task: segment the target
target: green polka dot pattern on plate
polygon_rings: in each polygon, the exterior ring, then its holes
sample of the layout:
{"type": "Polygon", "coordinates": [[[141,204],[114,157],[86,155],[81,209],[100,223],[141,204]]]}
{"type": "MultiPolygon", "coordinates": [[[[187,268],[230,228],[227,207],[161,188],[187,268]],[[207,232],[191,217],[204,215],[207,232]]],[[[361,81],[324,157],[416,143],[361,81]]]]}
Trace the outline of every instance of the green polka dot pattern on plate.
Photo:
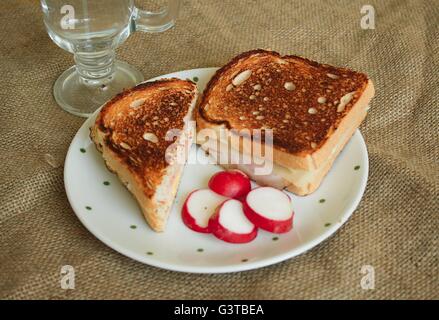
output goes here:
{"type": "Polygon", "coordinates": [[[324,199],[321,199],[320,198],[319,203],[323,203],[327,200],[324,199]]]}
{"type": "Polygon", "coordinates": [[[109,181],[105,181],[102,183],[106,186],[109,186],[110,184],[110,182],[109,181]]]}
{"type": "Polygon", "coordinates": [[[193,76],[193,81],[196,82],[200,81],[199,80],[199,78],[195,76],[194,78],[193,76]]]}
{"type": "Polygon", "coordinates": [[[89,206],[84,207],[88,210],[92,210],[93,209],[89,206]]]}
{"type": "Polygon", "coordinates": [[[196,250],[198,251],[196,252],[203,252],[205,250],[201,248],[200,248],[196,250]]]}
{"type": "Polygon", "coordinates": [[[279,237],[275,236],[277,237],[273,237],[272,240],[275,241],[279,240],[279,237]]]}
{"type": "Polygon", "coordinates": [[[153,252],[150,252],[150,251],[145,254],[149,255],[153,255],[153,252]]]}
{"type": "Polygon", "coordinates": [[[328,227],[332,224],[330,223],[324,223],[326,224],[323,226],[328,227]]]}
{"type": "Polygon", "coordinates": [[[136,229],[138,227],[135,225],[131,225],[130,228],[132,229],[136,229]]]}
{"type": "Polygon", "coordinates": [[[354,168],[354,170],[359,170],[360,169],[360,165],[356,165],[354,168]]]}
{"type": "Polygon", "coordinates": [[[80,152],[82,153],[86,153],[86,149],[82,148],[80,148],[80,152]]]}

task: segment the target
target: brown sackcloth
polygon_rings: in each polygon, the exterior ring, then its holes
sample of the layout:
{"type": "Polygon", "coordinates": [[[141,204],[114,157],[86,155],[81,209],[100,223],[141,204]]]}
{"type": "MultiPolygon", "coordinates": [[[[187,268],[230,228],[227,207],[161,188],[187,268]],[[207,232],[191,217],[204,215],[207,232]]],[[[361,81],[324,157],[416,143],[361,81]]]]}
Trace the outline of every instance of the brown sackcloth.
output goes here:
{"type": "Polygon", "coordinates": [[[438,137],[439,115],[439,8],[438,1],[407,0],[329,1],[185,0],[176,27],[162,34],[135,33],[118,50],[118,57],[139,68],[147,79],[174,71],[201,67],[220,66],[242,51],[260,47],[303,56],[326,63],[349,67],[367,73],[375,83],[377,93],[368,117],[360,128],[367,142],[370,159],[370,175],[366,192],[359,207],[348,222],[332,237],[306,253],[282,263],[257,270],[233,274],[197,275],[165,271],[136,262],[110,249],[85,229],[74,214],[66,198],[63,182],[63,164],[69,144],[84,120],[62,111],[56,104],[52,95],[52,87],[59,74],[73,64],[72,55],[57,47],[49,38],[44,28],[38,1],[1,0],[0,8],[0,298],[7,299],[82,299],[86,298],[197,299],[308,299],[335,298],[362,299],[439,298],[438,266],[439,198],[438,137]],[[60,267],[67,264],[76,267],[75,290],[63,290],[60,286],[60,267]],[[373,5],[376,12],[376,30],[364,30],[360,27],[361,7],[365,4],[373,5]],[[365,290],[360,287],[362,265],[375,267],[375,290],[365,290]]]}

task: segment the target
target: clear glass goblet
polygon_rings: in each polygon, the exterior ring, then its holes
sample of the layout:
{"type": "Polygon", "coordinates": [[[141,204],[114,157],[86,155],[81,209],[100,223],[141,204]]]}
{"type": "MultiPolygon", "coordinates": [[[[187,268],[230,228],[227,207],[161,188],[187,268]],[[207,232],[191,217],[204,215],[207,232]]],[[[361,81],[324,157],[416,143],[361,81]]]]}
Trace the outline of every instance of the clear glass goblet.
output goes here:
{"type": "Polygon", "coordinates": [[[76,115],[86,117],[92,114],[95,110],[112,97],[124,89],[129,88],[144,80],[142,73],[125,62],[115,60],[115,49],[127,39],[131,33],[137,30],[145,32],[162,32],[173,26],[179,10],[180,0],[161,1],[162,6],[155,12],[141,10],[135,7],[134,0],[41,0],[45,26],[51,39],[61,48],[73,53],[76,65],[65,71],[56,81],[54,87],[54,97],[58,104],[65,110],[76,115]]]}

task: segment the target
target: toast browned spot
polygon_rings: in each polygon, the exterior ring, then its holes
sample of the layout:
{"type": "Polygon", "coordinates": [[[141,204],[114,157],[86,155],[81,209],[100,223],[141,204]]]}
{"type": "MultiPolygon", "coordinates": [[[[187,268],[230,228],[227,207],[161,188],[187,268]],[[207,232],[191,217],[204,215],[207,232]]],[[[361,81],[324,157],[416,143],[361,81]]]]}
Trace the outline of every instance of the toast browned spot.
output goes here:
{"type": "MultiPolygon", "coordinates": [[[[240,54],[219,70],[209,82],[197,107],[197,129],[210,128],[217,130],[221,128],[236,129],[273,129],[273,152],[275,168],[280,177],[278,183],[299,194],[307,194],[315,190],[320,184],[336,157],[358,127],[366,115],[367,106],[374,94],[373,84],[366,75],[349,69],[330,66],[292,55],[282,56],[276,52],[258,49],[240,54]]],[[[251,153],[251,150],[240,150],[238,152],[251,153]]]]}
{"type": "Polygon", "coordinates": [[[120,179],[137,200],[147,221],[154,231],[163,231],[177,190],[184,165],[176,162],[170,164],[166,159],[167,151],[173,143],[182,143],[181,139],[188,139],[187,135],[183,134],[175,139],[165,138],[169,130],[176,129],[188,134],[192,113],[197,97],[197,89],[194,83],[177,79],[165,79],[141,84],[116,96],[104,106],[98,115],[90,135],[103,157],[108,168],[117,174],[120,179]]]}

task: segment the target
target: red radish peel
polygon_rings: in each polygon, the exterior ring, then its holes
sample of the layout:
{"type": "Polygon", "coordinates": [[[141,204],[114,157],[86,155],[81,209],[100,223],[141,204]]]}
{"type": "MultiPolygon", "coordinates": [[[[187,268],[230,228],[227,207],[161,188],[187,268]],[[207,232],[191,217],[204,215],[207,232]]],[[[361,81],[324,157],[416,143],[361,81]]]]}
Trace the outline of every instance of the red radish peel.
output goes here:
{"type": "Polygon", "coordinates": [[[213,175],[209,181],[208,185],[211,190],[221,195],[228,197],[237,199],[242,197],[246,195],[251,189],[251,185],[250,180],[244,173],[239,170],[228,170],[219,172],[213,175]]]}
{"type": "Polygon", "coordinates": [[[290,231],[292,228],[294,213],[291,206],[291,200],[289,196],[280,190],[270,187],[260,187],[254,189],[247,194],[243,205],[244,213],[251,222],[260,228],[273,233],[284,233],[290,231]]]}
{"type": "Polygon", "coordinates": [[[202,233],[210,233],[209,225],[209,221],[210,217],[214,214],[217,207],[228,198],[226,198],[208,189],[200,189],[194,191],[189,194],[183,206],[182,211],[182,219],[186,226],[194,231],[202,233]]]}
{"type": "Polygon", "coordinates": [[[231,243],[246,243],[252,241],[257,235],[257,229],[246,217],[243,211],[243,207],[240,201],[234,199],[230,199],[223,202],[217,209],[214,215],[209,219],[209,228],[214,235],[219,239],[231,243]]]}

